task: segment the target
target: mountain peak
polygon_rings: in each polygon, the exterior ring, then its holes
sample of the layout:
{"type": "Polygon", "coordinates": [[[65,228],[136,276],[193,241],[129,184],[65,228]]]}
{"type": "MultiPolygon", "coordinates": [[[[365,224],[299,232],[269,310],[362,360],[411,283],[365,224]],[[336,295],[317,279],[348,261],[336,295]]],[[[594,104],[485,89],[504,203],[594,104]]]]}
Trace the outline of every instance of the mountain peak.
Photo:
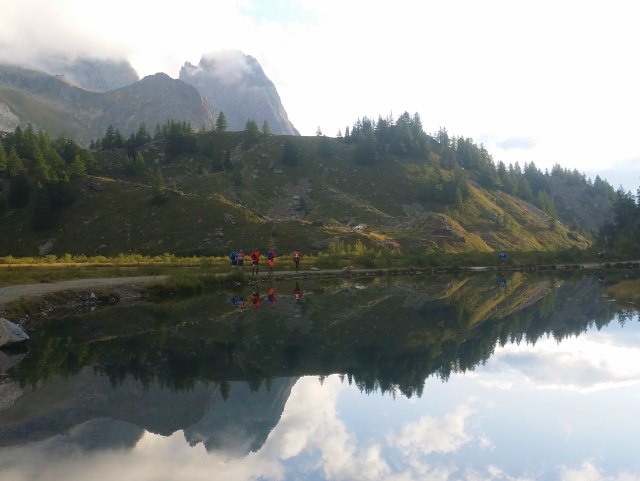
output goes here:
{"type": "Polygon", "coordinates": [[[267,120],[272,132],[276,134],[300,135],[289,120],[274,84],[266,75],[257,59],[236,50],[230,50],[202,56],[197,67],[187,61],[180,71],[179,78],[195,87],[216,111],[224,112],[230,130],[244,130],[247,120],[251,119],[260,124],[267,120]]]}

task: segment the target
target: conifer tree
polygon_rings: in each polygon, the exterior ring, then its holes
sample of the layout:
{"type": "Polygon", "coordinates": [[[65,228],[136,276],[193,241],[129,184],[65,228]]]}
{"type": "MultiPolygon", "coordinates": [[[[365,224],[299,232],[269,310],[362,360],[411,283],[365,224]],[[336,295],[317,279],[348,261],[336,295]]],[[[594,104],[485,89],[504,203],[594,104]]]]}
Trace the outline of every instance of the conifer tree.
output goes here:
{"type": "Polygon", "coordinates": [[[262,133],[265,137],[270,135],[271,133],[270,127],[266,119],[265,119],[263,123],[262,129],[262,133]]]}
{"type": "Polygon", "coordinates": [[[8,172],[10,177],[16,177],[26,171],[26,169],[22,160],[18,155],[15,147],[12,147],[9,153],[7,161],[8,167],[7,165],[8,172]]]}
{"type": "Polygon", "coordinates": [[[165,191],[166,187],[166,183],[163,175],[160,169],[158,168],[155,173],[153,178],[152,185],[152,191],[153,201],[156,203],[162,203],[166,198],[166,193],[165,191]]]}
{"type": "Polygon", "coordinates": [[[243,133],[243,140],[246,145],[250,145],[256,142],[260,137],[260,131],[255,121],[250,119],[246,123],[245,129],[243,133]]]}
{"type": "Polygon", "coordinates": [[[0,145],[0,176],[4,175],[7,171],[8,169],[7,156],[4,148],[1,142],[0,145]]]}
{"type": "Polygon", "coordinates": [[[84,161],[80,155],[76,155],[71,165],[70,174],[72,177],[76,177],[81,176],[86,174],[86,166],[84,161]]]}
{"type": "Polygon", "coordinates": [[[218,116],[217,120],[216,121],[216,126],[215,130],[220,133],[224,132],[227,130],[227,123],[225,114],[221,111],[218,116]]]}

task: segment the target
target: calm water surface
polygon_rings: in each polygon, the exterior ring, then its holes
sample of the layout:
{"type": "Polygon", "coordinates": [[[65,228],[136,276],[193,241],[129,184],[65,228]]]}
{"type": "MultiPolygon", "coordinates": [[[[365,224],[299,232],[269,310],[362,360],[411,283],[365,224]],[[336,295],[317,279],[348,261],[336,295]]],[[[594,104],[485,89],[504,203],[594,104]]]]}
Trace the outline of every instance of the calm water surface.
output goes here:
{"type": "Polygon", "coordinates": [[[28,353],[5,353],[5,370],[0,382],[0,477],[1,481],[44,480],[444,480],[640,480],[640,327],[637,314],[604,297],[603,283],[596,278],[513,274],[505,278],[484,276],[413,279],[340,280],[263,283],[258,286],[259,308],[250,299],[257,286],[191,298],[106,308],[49,319],[34,329],[28,353]]]}

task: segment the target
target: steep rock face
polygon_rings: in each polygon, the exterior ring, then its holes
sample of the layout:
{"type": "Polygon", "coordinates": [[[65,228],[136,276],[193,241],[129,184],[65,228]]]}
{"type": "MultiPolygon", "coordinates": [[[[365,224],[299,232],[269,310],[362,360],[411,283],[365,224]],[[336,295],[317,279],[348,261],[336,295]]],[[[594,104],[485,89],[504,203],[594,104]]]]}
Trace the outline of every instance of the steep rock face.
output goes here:
{"type": "Polygon", "coordinates": [[[230,382],[229,397],[226,401],[219,395],[212,399],[208,412],[196,423],[184,430],[185,438],[191,445],[202,442],[208,451],[220,450],[232,455],[243,456],[251,452],[256,452],[260,450],[270,433],[278,424],[297,378],[291,377],[274,379],[270,387],[262,386],[255,392],[251,392],[249,385],[244,382],[230,382]]]}
{"type": "Polygon", "coordinates": [[[139,78],[137,73],[128,61],[120,60],[89,58],[79,58],[72,60],[60,57],[53,57],[40,60],[38,64],[40,68],[51,75],[62,76],[73,84],[90,91],[103,92],[118,89],[137,82],[139,78]]]}
{"type": "Polygon", "coordinates": [[[112,441],[114,446],[134,444],[143,430],[166,436],[198,422],[206,412],[206,408],[212,394],[206,383],[197,383],[191,390],[175,392],[154,381],[147,386],[128,377],[115,389],[108,377],[96,374],[90,366],[73,376],[57,376],[31,389],[18,392],[0,412],[0,446],[9,446],[39,441],[71,431],[88,422],[106,418],[135,425],[140,429],[128,428],[121,432],[123,437],[119,437],[113,432],[112,441]]]}
{"type": "Polygon", "coordinates": [[[275,134],[299,135],[299,133],[289,120],[274,84],[269,79],[256,59],[236,51],[232,51],[202,58],[197,67],[187,62],[180,71],[179,79],[194,86],[218,112],[224,112],[229,130],[238,131],[245,129],[247,120],[252,119],[261,127],[264,121],[268,122],[271,132],[275,134]]]}
{"type": "Polygon", "coordinates": [[[16,118],[21,126],[31,122],[36,128],[45,130],[54,135],[63,134],[86,145],[91,139],[103,136],[109,124],[115,126],[125,135],[136,130],[143,121],[151,128],[157,124],[164,124],[167,120],[188,121],[196,128],[213,128],[215,116],[208,104],[194,87],[161,73],[150,76],[120,89],[102,93],[89,91],[71,84],[62,77],[54,76],[38,71],[12,66],[0,66],[0,125],[16,125],[16,118]]]}
{"type": "MultiPolygon", "coordinates": [[[[143,119],[150,128],[158,123],[162,124],[169,120],[178,120],[190,122],[194,128],[212,128],[215,122],[215,115],[206,100],[191,86],[179,80],[175,80],[163,73],[156,73],[126,87],[113,91],[104,94],[105,106],[105,112],[111,124],[120,128],[124,132],[134,131],[143,119]]],[[[108,126],[102,120],[99,131],[103,133],[108,126]]]]}

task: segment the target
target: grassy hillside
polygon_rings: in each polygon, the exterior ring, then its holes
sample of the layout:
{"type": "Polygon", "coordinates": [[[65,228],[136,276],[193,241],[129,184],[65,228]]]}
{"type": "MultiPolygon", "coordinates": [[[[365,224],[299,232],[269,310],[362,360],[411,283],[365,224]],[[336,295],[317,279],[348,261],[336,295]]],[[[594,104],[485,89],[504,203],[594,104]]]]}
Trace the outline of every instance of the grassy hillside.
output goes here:
{"type": "Polygon", "coordinates": [[[94,153],[96,163],[91,175],[74,179],[78,200],[61,211],[57,224],[47,231],[35,230],[30,221],[34,206],[6,210],[2,216],[3,231],[11,234],[0,237],[0,254],[33,255],[49,241],[48,254],[116,254],[121,252],[195,254],[223,254],[234,248],[274,247],[284,253],[298,247],[309,253],[327,249],[336,240],[405,253],[430,251],[461,252],[488,252],[499,248],[517,251],[587,248],[590,239],[570,229],[527,202],[498,190],[486,190],[473,180],[466,180],[465,197],[449,203],[439,191],[456,181],[459,172],[418,157],[383,154],[367,165],[354,160],[355,146],[336,139],[311,137],[261,136],[249,142],[244,133],[194,133],[192,145],[177,152],[165,140],[152,141],[137,147],[135,154],[141,154],[143,162],[132,168],[131,149],[110,149],[94,153]],[[159,170],[167,188],[160,200],[151,183],[159,170]]]}

